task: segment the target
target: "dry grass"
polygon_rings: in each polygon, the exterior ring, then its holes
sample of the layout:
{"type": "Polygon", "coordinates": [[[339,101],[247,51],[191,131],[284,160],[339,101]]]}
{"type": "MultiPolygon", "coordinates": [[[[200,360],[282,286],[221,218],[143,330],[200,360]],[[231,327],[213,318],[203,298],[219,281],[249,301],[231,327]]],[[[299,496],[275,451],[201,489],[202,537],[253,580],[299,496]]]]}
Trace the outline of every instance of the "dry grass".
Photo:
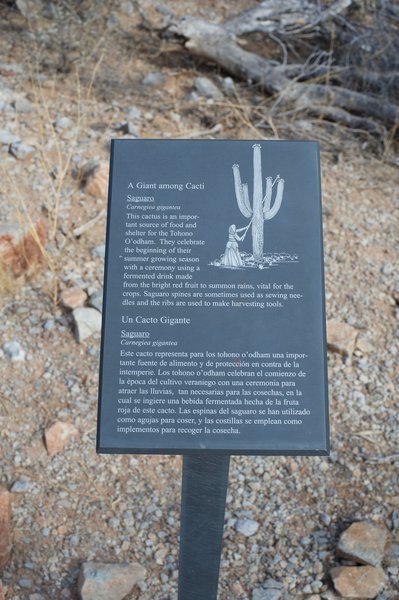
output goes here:
{"type": "MultiPolygon", "coordinates": [[[[90,81],[82,88],[78,68],[70,75],[69,82],[73,78],[74,88],[70,98],[68,117],[71,123],[70,128],[71,135],[64,137],[62,131],[57,131],[55,125],[58,114],[59,96],[58,79],[43,83],[38,75],[40,71],[37,63],[30,64],[30,86],[29,93],[34,105],[34,124],[36,131],[36,150],[35,159],[37,168],[36,177],[41,181],[44,194],[35,194],[23,180],[7,173],[4,174],[10,190],[17,190],[18,199],[15,208],[15,219],[20,223],[22,230],[29,230],[29,233],[20,244],[14,245],[10,239],[3,260],[4,279],[12,283],[12,276],[31,275],[41,266],[46,266],[52,274],[51,295],[54,304],[58,303],[59,273],[62,268],[62,258],[59,254],[72,237],[74,210],[74,204],[79,193],[81,182],[74,177],[73,156],[77,153],[79,142],[84,136],[87,129],[87,114],[90,109],[93,87],[103,56],[101,55],[94,67],[90,81]],[[43,222],[37,223],[37,209],[38,205],[41,209],[43,222]],[[61,209],[66,197],[71,204],[67,211],[61,209]]],[[[4,283],[4,292],[12,290],[13,286],[4,283]]]]}
{"type": "Polygon", "coordinates": [[[16,284],[15,278],[10,271],[5,265],[0,262],[0,295],[2,296],[11,294],[15,290],[16,284]]]}

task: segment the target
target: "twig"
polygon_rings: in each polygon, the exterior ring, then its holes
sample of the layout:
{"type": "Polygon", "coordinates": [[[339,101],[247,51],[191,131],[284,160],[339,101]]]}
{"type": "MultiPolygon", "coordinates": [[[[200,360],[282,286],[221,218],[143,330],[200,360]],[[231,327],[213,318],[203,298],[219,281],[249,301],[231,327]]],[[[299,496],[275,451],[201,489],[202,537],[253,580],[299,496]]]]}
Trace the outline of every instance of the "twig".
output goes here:
{"type": "Polygon", "coordinates": [[[78,237],[90,229],[102,218],[103,218],[106,213],[106,209],[102,209],[94,218],[82,225],[76,228],[72,231],[72,233],[74,237],[78,237]]]}
{"type": "Polygon", "coordinates": [[[175,136],[175,139],[193,138],[210,136],[217,133],[221,132],[223,128],[221,124],[219,123],[215,125],[211,129],[201,130],[188,130],[185,132],[181,133],[177,136],[175,136]]]}

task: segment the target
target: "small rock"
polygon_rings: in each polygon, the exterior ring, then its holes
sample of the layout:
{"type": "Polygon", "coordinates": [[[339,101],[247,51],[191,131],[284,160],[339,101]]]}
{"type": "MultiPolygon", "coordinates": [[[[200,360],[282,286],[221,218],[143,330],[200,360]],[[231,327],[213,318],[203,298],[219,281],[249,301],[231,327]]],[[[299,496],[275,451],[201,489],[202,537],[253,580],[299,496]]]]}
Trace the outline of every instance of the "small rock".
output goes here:
{"type": "Polygon", "coordinates": [[[358,334],[358,330],[350,325],[333,320],[329,320],[327,323],[327,340],[329,349],[342,355],[351,357],[355,348],[356,341],[358,334]]]}
{"type": "Polygon", "coordinates": [[[148,86],[157,86],[163,84],[165,80],[165,75],[161,72],[153,72],[147,74],[142,81],[143,85],[148,86]]]}
{"type": "Polygon", "coordinates": [[[35,151],[34,147],[24,143],[20,142],[16,142],[10,145],[10,152],[15,158],[19,160],[23,160],[27,159],[32,156],[35,151]]]}
{"type": "Polygon", "coordinates": [[[110,15],[108,18],[106,23],[107,27],[111,29],[120,24],[120,22],[117,14],[113,12],[112,11],[110,15]]]}
{"type": "Polygon", "coordinates": [[[341,596],[337,596],[335,593],[330,590],[327,591],[322,594],[321,595],[322,600],[338,600],[342,597],[341,596]]]}
{"type": "Polygon", "coordinates": [[[43,329],[47,330],[45,331],[49,331],[55,328],[55,323],[54,319],[48,319],[44,322],[43,327],[43,329]]]}
{"type": "Polygon", "coordinates": [[[265,589],[279,589],[279,590],[283,588],[283,584],[271,578],[267,578],[262,584],[262,587],[265,589]]]}
{"type": "Polygon", "coordinates": [[[105,244],[95,246],[92,250],[92,255],[96,257],[105,258],[105,253],[106,247],[105,249],[105,244]]]}
{"type": "Polygon", "coordinates": [[[135,106],[132,106],[127,109],[127,115],[128,119],[132,120],[136,120],[140,119],[141,115],[141,109],[135,106]]]}
{"type": "Polygon", "coordinates": [[[140,136],[139,130],[137,128],[133,123],[129,122],[124,122],[126,123],[122,123],[118,124],[117,129],[119,131],[123,134],[126,135],[130,135],[136,138],[140,136]]]}
{"type": "Polygon", "coordinates": [[[87,296],[86,292],[82,289],[78,287],[73,287],[62,291],[60,298],[61,302],[65,308],[72,309],[79,308],[77,307],[82,307],[85,303],[87,296]]]}
{"type": "Polygon", "coordinates": [[[59,118],[58,116],[54,124],[54,128],[58,131],[62,131],[71,127],[72,123],[71,119],[68,117],[64,116],[60,116],[59,118]]]}
{"type": "Polygon", "coordinates": [[[6,63],[2,62],[1,64],[0,62],[0,68],[2,71],[7,73],[7,75],[12,76],[17,74],[22,76],[25,72],[24,65],[23,65],[19,63],[6,63]]]}
{"type": "Polygon", "coordinates": [[[51,456],[62,451],[69,440],[77,435],[78,431],[72,424],[64,422],[57,421],[45,430],[45,441],[47,452],[51,456]]]}
{"type": "Polygon", "coordinates": [[[165,15],[169,15],[173,14],[171,9],[167,6],[164,4],[157,4],[155,8],[155,10],[161,14],[165,15]]]}
{"type": "Polygon", "coordinates": [[[134,11],[132,3],[128,0],[122,0],[122,1],[120,4],[120,9],[124,14],[128,15],[132,15],[134,11]]]}
{"type": "MultiPolygon", "coordinates": [[[[3,487],[0,487],[0,569],[8,562],[12,547],[11,524],[11,496],[8,490],[3,487]]],[[[1,588],[1,582],[0,584],[0,590],[1,588]]]]}
{"type": "Polygon", "coordinates": [[[145,577],[146,573],[146,569],[137,563],[125,564],[114,564],[90,562],[83,563],[79,576],[78,585],[78,589],[81,600],[121,600],[128,594],[137,583],[145,577]]]}
{"type": "Polygon", "coordinates": [[[259,527],[259,523],[253,520],[249,519],[244,519],[242,520],[238,520],[235,525],[237,532],[245,536],[245,537],[249,537],[255,534],[259,527]]]}
{"type": "Polygon", "coordinates": [[[14,362],[24,361],[26,354],[22,348],[19,342],[14,340],[10,342],[6,342],[3,346],[3,351],[6,357],[10,359],[14,362]]]}
{"type": "Polygon", "coordinates": [[[342,534],[338,543],[337,552],[338,556],[354,561],[360,564],[379,566],[384,555],[385,546],[387,541],[387,531],[372,523],[364,521],[354,523],[346,530],[342,534]]]}
{"type": "Polygon", "coordinates": [[[93,334],[101,331],[102,317],[98,310],[91,308],[81,307],[73,310],[73,316],[75,324],[77,340],[79,344],[93,334]]]}
{"type": "Polygon", "coordinates": [[[91,163],[87,163],[89,164],[84,168],[85,190],[90,196],[106,198],[108,194],[109,166],[107,163],[100,163],[90,169],[91,163]]]}
{"type": "Polygon", "coordinates": [[[371,354],[374,350],[373,346],[366,338],[362,337],[358,337],[356,343],[356,348],[363,354],[371,354]]]}
{"type": "Polygon", "coordinates": [[[90,297],[88,303],[89,305],[101,313],[102,312],[103,298],[103,292],[101,291],[97,291],[90,295],[90,297]]]}
{"type": "Polygon", "coordinates": [[[386,496],[385,499],[387,503],[393,506],[399,507],[399,495],[394,495],[396,496],[386,496]]]}
{"type": "Polygon", "coordinates": [[[355,598],[359,599],[370,598],[374,598],[381,592],[384,587],[384,571],[379,567],[366,566],[354,567],[336,567],[331,570],[331,575],[336,591],[342,596],[346,598],[355,598]]]}
{"type": "Polygon", "coordinates": [[[29,113],[33,111],[34,109],[34,105],[28,99],[21,96],[22,97],[17,97],[12,104],[14,108],[17,113],[29,113]]]}
{"type": "Polygon", "coordinates": [[[236,581],[231,583],[231,591],[233,595],[233,598],[243,598],[243,597],[247,598],[246,592],[240,582],[236,581]]]}
{"type": "Polygon", "coordinates": [[[187,101],[192,102],[197,102],[200,98],[199,94],[194,90],[193,90],[189,92],[185,98],[187,101]]]}
{"type": "Polygon", "coordinates": [[[34,593],[29,595],[29,600],[46,600],[44,596],[38,593],[34,593]]]}
{"type": "Polygon", "coordinates": [[[13,483],[13,484],[10,489],[11,493],[23,493],[28,492],[31,488],[31,482],[27,480],[18,480],[13,483]]]}
{"type": "Polygon", "coordinates": [[[198,77],[194,79],[194,84],[195,88],[199,95],[204,97],[213,99],[220,100],[224,98],[223,94],[220,90],[209,78],[205,77],[198,77]]]}
{"type": "Polygon", "coordinates": [[[21,578],[23,579],[18,580],[18,585],[23,588],[31,588],[33,584],[31,579],[25,578],[21,578]]]}
{"type": "Polygon", "coordinates": [[[14,91],[9,88],[5,87],[7,86],[2,85],[0,91],[0,101],[4,107],[10,104],[15,95],[14,91]]]}
{"type": "Polygon", "coordinates": [[[13,144],[21,140],[20,139],[17,135],[16,135],[10,132],[6,129],[0,129],[0,144],[4,145],[8,145],[13,144]]]}
{"type": "Polygon", "coordinates": [[[233,79],[230,77],[225,77],[223,80],[223,90],[227,96],[232,97],[230,96],[234,96],[235,92],[235,85],[233,79]]]}

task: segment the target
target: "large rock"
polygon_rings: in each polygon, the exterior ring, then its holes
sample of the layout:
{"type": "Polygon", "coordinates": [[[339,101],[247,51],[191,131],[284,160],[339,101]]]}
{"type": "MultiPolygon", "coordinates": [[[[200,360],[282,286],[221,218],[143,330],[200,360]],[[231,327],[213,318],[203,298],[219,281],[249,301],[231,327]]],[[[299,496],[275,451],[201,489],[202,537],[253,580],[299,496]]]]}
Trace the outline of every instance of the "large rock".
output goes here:
{"type": "Polygon", "coordinates": [[[387,540],[387,531],[384,529],[372,523],[365,521],[354,523],[346,530],[342,534],[339,541],[337,549],[337,554],[342,557],[351,560],[360,564],[375,566],[380,566],[384,555],[385,547],[387,540]]]}
{"type": "MultiPolygon", "coordinates": [[[[4,566],[8,562],[12,547],[11,524],[11,495],[7,489],[3,487],[0,487],[0,568],[4,566]]],[[[0,588],[1,590],[1,583],[0,588]]]]}
{"type": "Polygon", "coordinates": [[[70,423],[58,421],[49,426],[45,431],[45,441],[47,452],[51,456],[62,451],[70,439],[77,436],[78,432],[76,428],[70,423]]]}
{"type": "Polygon", "coordinates": [[[145,568],[136,563],[126,564],[116,564],[98,563],[90,561],[90,562],[83,563],[79,577],[78,584],[78,591],[82,600],[122,600],[140,580],[144,579],[146,572],[145,568]]]}
{"type": "Polygon", "coordinates": [[[74,319],[76,337],[79,344],[93,334],[101,331],[102,321],[101,313],[97,309],[82,307],[74,309],[72,314],[74,319]]]}
{"type": "Polygon", "coordinates": [[[354,351],[358,334],[359,333],[357,329],[345,323],[334,320],[329,320],[327,323],[327,341],[329,349],[342,355],[351,357],[354,351]]]}
{"type": "Polygon", "coordinates": [[[336,567],[331,570],[331,575],[336,591],[342,596],[346,598],[367,599],[373,599],[384,589],[384,571],[379,567],[366,566],[354,567],[345,567],[336,567]]]}

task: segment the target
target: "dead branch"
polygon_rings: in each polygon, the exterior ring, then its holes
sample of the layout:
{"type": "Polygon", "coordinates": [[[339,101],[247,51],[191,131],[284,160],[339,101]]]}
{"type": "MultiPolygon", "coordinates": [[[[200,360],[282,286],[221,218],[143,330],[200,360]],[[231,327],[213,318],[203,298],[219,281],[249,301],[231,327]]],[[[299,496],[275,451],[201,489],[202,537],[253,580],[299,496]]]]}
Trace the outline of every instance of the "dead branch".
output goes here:
{"type": "Polygon", "coordinates": [[[232,19],[224,22],[223,27],[236,35],[257,32],[283,34],[297,34],[306,30],[313,29],[322,23],[342,13],[352,4],[352,0],[337,0],[329,7],[321,7],[312,2],[300,0],[265,0],[255,7],[245,10],[232,19]]]}
{"type": "Polygon", "coordinates": [[[296,101],[297,105],[303,108],[310,108],[317,103],[338,107],[357,114],[363,114],[385,122],[389,125],[394,125],[399,119],[399,108],[395,105],[389,102],[382,102],[381,98],[353,91],[346,88],[335,86],[326,86],[318,84],[300,84],[295,84],[291,99],[296,101]]]}
{"type": "Polygon", "coordinates": [[[174,22],[169,28],[172,33],[184,39],[184,46],[190,53],[218,64],[227,72],[242,80],[260,84],[269,93],[279,92],[289,82],[280,66],[276,66],[270,61],[243,49],[238,45],[236,36],[220,25],[209,23],[201,19],[189,16],[174,22]]]}
{"type": "Polygon", "coordinates": [[[382,125],[364,117],[359,117],[351,114],[341,108],[329,106],[319,106],[313,105],[311,108],[307,107],[310,112],[321,118],[343,124],[355,130],[367,131],[371,133],[375,133],[382,136],[386,136],[386,130],[382,125]]]}
{"type": "Polygon", "coordinates": [[[378,119],[392,125],[399,121],[399,109],[395,104],[388,102],[382,102],[380,98],[350,90],[336,85],[329,86],[312,83],[305,83],[289,77],[290,68],[247,51],[238,45],[236,35],[221,25],[212,24],[195,17],[185,17],[171,24],[170,31],[184,40],[184,46],[190,53],[215,63],[222,67],[225,71],[245,81],[259,84],[267,93],[280,95],[283,100],[294,102],[301,108],[310,108],[314,105],[326,105],[340,108],[346,111],[378,119]]]}

